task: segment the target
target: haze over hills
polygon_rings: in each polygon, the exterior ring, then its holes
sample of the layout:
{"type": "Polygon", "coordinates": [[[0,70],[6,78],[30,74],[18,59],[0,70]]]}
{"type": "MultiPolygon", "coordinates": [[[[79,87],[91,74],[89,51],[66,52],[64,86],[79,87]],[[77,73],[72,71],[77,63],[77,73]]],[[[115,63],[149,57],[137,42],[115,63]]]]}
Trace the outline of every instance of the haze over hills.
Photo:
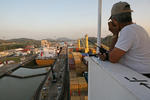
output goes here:
{"type": "MultiPolygon", "coordinates": [[[[4,40],[0,39],[0,51],[12,49],[19,48],[23,48],[27,46],[28,45],[33,45],[37,47],[40,47],[41,43],[41,40],[38,40],[26,38],[16,38],[18,39],[14,39],[4,40]]],[[[71,41],[71,39],[63,37],[62,38],[52,39],[48,38],[50,39],[44,39],[49,41],[52,42],[56,42],[57,41],[58,42],[71,41]]]]}
{"type": "Polygon", "coordinates": [[[8,42],[5,40],[0,39],[0,44],[3,43],[8,42]]]}
{"type": "Polygon", "coordinates": [[[53,39],[49,38],[44,40],[47,40],[51,42],[52,42],[59,41],[57,42],[66,41],[71,41],[73,40],[65,37],[60,37],[62,38],[53,39]]]}
{"type": "MultiPolygon", "coordinates": [[[[40,45],[40,41],[42,40],[38,40],[26,38],[16,38],[18,39],[14,39],[4,40],[0,39],[0,45],[5,45],[9,44],[9,45],[13,44],[17,44],[30,45],[34,44],[35,45],[40,45]]],[[[44,40],[47,40],[51,42],[57,42],[55,41],[59,42],[64,41],[62,42],[67,41],[71,41],[73,40],[65,37],[60,37],[62,38],[53,39],[49,38],[44,40]]],[[[102,43],[108,46],[110,45],[111,40],[111,36],[107,36],[107,37],[101,39],[102,43]]],[[[97,42],[97,38],[95,37],[89,37],[89,41],[93,41],[91,42],[96,43],[97,42]]]]}
{"type": "Polygon", "coordinates": [[[0,51],[13,49],[20,48],[24,48],[29,45],[34,45],[35,47],[39,47],[41,43],[39,40],[30,39],[24,38],[17,38],[19,39],[14,39],[4,40],[0,40],[0,51]]]}
{"type": "Polygon", "coordinates": [[[10,39],[6,41],[12,42],[16,42],[29,41],[37,41],[37,40],[26,38],[19,38],[15,39],[10,39]]]}
{"type": "MultiPolygon", "coordinates": [[[[34,42],[32,43],[36,42],[40,42],[42,40],[38,40],[26,38],[17,38],[13,39],[10,39],[6,40],[0,39],[0,44],[5,43],[15,42],[16,43],[27,43],[34,42]]],[[[41,39],[43,40],[47,40],[51,42],[56,41],[69,41],[73,40],[65,37],[60,37],[62,38],[52,39],[53,38],[41,39]]]]}
{"type": "Polygon", "coordinates": [[[34,44],[35,43],[36,44],[41,42],[38,40],[31,39],[25,38],[19,38],[15,39],[3,40],[1,38],[0,43],[1,44],[10,43],[23,44],[34,44]]]}
{"type": "Polygon", "coordinates": [[[62,38],[58,38],[55,40],[60,41],[69,41],[73,40],[65,37],[60,37],[62,38]]]}

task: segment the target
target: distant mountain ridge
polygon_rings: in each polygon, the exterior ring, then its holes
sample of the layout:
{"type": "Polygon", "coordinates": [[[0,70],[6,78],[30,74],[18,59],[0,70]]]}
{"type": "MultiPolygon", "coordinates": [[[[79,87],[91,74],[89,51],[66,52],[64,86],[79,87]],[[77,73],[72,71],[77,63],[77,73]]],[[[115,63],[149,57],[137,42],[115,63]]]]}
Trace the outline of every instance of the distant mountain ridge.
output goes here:
{"type": "Polygon", "coordinates": [[[5,43],[8,41],[0,39],[0,44],[5,43]]]}
{"type": "Polygon", "coordinates": [[[57,42],[66,41],[71,41],[73,40],[65,37],[61,37],[61,38],[54,39],[48,38],[43,40],[47,40],[51,42],[54,42],[59,41],[57,42]]]}
{"type": "MultiPolygon", "coordinates": [[[[28,38],[18,38],[14,39],[10,39],[6,40],[0,39],[0,44],[3,43],[8,43],[12,42],[21,43],[34,42],[40,42],[41,40],[30,39],[28,38]]],[[[49,38],[45,39],[42,40],[47,40],[51,42],[56,41],[69,41],[73,40],[65,37],[60,37],[62,38],[53,39],[49,38]]]]}
{"type": "Polygon", "coordinates": [[[4,44],[9,43],[13,43],[20,44],[31,45],[36,44],[34,45],[39,45],[40,44],[40,40],[37,40],[25,38],[16,38],[18,39],[14,39],[4,40],[0,39],[0,44],[2,44],[6,43],[4,44]]]}
{"type": "Polygon", "coordinates": [[[60,37],[62,38],[58,38],[55,40],[60,41],[69,41],[73,40],[65,37],[60,37]]]}
{"type": "Polygon", "coordinates": [[[29,41],[39,41],[37,40],[25,38],[18,38],[16,39],[10,39],[6,41],[12,42],[16,42],[29,41]]]}
{"type": "Polygon", "coordinates": [[[3,40],[1,38],[0,43],[0,51],[13,49],[20,48],[24,48],[29,45],[34,45],[36,47],[40,47],[41,42],[39,41],[41,40],[37,40],[25,38],[17,38],[19,39],[15,39],[3,40]]]}

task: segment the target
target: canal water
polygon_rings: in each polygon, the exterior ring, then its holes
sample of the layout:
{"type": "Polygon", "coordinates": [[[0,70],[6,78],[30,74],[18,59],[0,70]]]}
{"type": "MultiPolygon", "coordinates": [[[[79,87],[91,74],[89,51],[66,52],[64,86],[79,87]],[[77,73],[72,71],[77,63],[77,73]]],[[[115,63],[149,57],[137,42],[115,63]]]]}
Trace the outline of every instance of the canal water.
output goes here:
{"type": "Polygon", "coordinates": [[[12,73],[11,75],[22,76],[29,76],[33,75],[40,74],[48,72],[49,68],[49,67],[45,68],[39,68],[35,69],[25,68],[20,68],[12,73]]]}
{"type": "MultiPolygon", "coordinates": [[[[32,100],[32,98],[40,84],[44,79],[45,77],[45,75],[40,76],[28,78],[24,78],[22,79],[13,77],[5,76],[1,78],[0,79],[0,100],[32,100]]],[[[20,68],[18,69],[12,73],[12,75],[23,76],[33,75],[38,74],[44,73],[48,71],[48,69],[46,68],[31,69],[25,68],[20,68]]]]}

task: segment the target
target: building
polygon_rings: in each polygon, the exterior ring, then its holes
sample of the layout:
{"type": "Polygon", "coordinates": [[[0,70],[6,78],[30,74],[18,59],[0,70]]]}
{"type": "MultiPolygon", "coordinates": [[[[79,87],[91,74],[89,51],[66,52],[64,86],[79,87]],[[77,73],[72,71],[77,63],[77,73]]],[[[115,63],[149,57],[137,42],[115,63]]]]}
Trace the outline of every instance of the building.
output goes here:
{"type": "Polygon", "coordinates": [[[50,47],[50,43],[46,40],[41,40],[41,46],[44,47],[50,47]]]}

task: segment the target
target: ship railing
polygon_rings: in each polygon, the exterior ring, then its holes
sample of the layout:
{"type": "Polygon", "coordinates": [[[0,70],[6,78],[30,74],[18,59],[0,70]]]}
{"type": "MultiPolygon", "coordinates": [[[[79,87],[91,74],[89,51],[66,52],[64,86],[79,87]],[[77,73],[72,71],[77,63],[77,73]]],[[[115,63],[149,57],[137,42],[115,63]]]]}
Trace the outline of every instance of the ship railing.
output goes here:
{"type": "Polygon", "coordinates": [[[95,57],[87,57],[89,69],[88,76],[88,100],[150,100],[150,79],[134,71],[126,66],[119,64],[120,63],[114,64],[107,61],[102,61],[95,57]]]}

